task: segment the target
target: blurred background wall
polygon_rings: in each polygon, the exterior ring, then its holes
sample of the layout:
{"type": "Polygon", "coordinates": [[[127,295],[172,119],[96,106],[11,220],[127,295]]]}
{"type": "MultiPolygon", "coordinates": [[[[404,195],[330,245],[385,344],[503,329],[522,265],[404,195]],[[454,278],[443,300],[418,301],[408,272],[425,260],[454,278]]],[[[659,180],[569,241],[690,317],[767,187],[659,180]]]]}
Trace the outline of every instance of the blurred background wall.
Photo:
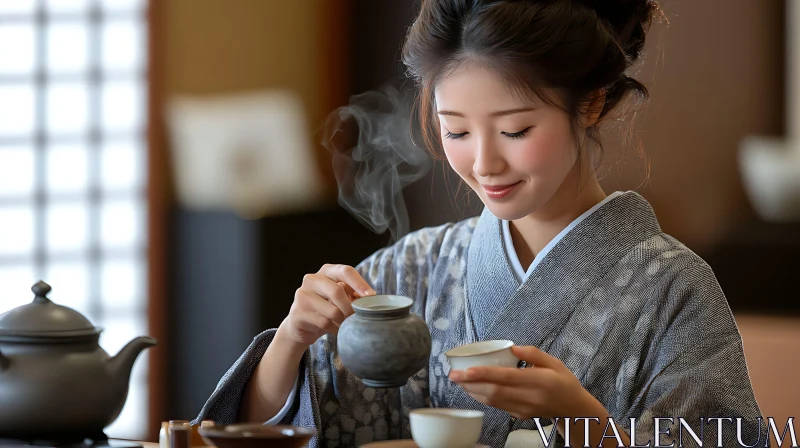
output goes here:
{"type": "MultiPolygon", "coordinates": [[[[329,154],[320,143],[321,123],[332,110],[348,103],[348,96],[389,85],[412,90],[399,61],[401,41],[418,8],[418,1],[326,0],[150,1],[141,11],[147,66],[147,200],[146,279],[147,326],[160,343],[139,366],[147,366],[147,387],[136,392],[140,411],[130,411],[124,427],[118,426],[110,435],[154,439],[161,420],[193,417],[222,374],[258,331],[280,324],[304,275],[327,261],[354,264],[388,242],[388,235],[375,235],[339,207],[329,154]],[[180,97],[204,101],[275,91],[292,92],[299,100],[314,164],[306,169],[321,185],[318,199],[291,211],[281,210],[248,219],[226,207],[192,207],[180,200],[178,174],[189,167],[176,164],[176,138],[171,126],[170,101],[180,97]]],[[[757,396],[765,415],[783,419],[792,415],[800,394],[789,376],[797,366],[791,355],[800,347],[800,296],[794,287],[799,269],[800,227],[797,222],[771,223],[759,218],[747,196],[739,164],[740,143],[750,135],[782,137],[786,132],[785,1],[664,0],[661,4],[670,23],[654,23],[647,42],[647,57],[634,75],[650,89],[651,103],[637,115],[636,132],[650,165],[636,154],[635,147],[620,145],[621,133],[612,129],[605,136],[606,157],[601,172],[606,191],[635,189],[652,202],[664,230],[681,240],[707,260],[715,270],[737,316],[757,396]]],[[[465,192],[449,168],[439,162],[430,173],[404,191],[412,229],[463,218],[479,212],[479,201],[465,192]]],[[[0,289],[0,305],[7,307],[28,299],[23,281],[0,289]]],[[[15,267],[4,262],[0,243],[0,278],[15,267]]],[[[104,3],[86,0],[88,11],[104,3]]],[[[0,32],[8,24],[0,18],[0,32]]]]}
{"type": "MultiPolygon", "coordinates": [[[[738,164],[738,150],[741,140],[750,135],[780,135],[784,128],[784,46],[783,42],[784,6],[780,1],[759,2],[738,1],[725,3],[666,0],[661,4],[671,25],[654,24],[647,41],[647,57],[637,76],[651,91],[651,103],[642,113],[638,120],[640,138],[651,165],[650,181],[642,190],[657,210],[662,227],[696,250],[706,251],[727,237],[740,221],[753,219],[754,215],[744,191],[738,164]]],[[[636,188],[642,177],[643,163],[623,160],[624,169],[615,172],[612,165],[606,187],[636,188]]],[[[608,158],[611,164],[619,161],[619,147],[613,139],[608,139],[614,148],[608,158]]]]}

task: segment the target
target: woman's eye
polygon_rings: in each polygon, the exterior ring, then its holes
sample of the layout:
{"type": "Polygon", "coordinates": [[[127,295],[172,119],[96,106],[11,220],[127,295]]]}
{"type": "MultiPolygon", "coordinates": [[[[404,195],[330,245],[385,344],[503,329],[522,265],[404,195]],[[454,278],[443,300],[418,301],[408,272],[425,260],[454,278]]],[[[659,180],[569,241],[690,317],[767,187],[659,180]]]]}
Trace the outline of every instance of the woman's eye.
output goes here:
{"type": "Polygon", "coordinates": [[[532,127],[528,127],[520,131],[512,133],[505,132],[501,132],[501,134],[506,136],[512,139],[516,139],[524,137],[527,133],[532,127]]]}
{"type": "Polygon", "coordinates": [[[446,132],[445,137],[451,139],[459,139],[463,137],[468,133],[466,132],[460,133],[456,133],[446,132]]]}

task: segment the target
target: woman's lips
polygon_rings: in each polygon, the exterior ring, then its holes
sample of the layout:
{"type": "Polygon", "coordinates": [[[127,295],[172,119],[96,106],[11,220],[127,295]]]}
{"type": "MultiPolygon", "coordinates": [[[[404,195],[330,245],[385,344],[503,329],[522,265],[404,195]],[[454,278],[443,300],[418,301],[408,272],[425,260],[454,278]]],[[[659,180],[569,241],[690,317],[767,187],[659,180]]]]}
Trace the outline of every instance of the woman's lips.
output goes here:
{"type": "Polygon", "coordinates": [[[481,184],[482,187],[486,195],[490,198],[495,199],[499,199],[504,197],[511,193],[514,189],[520,182],[517,182],[513,184],[499,185],[489,185],[481,184]]]}

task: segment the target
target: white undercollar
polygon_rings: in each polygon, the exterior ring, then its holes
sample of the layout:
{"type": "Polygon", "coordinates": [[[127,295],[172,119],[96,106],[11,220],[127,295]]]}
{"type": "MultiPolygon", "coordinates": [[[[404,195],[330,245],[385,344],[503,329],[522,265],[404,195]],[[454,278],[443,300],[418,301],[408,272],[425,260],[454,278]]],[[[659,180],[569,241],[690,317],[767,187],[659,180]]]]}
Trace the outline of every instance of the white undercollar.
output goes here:
{"type": "Polygon", "coordinates": [[[507,257],[515,275],[520,282],[524,281],[552,248],[568,233],[587,217],[608,202],[624,193],[617,191],[609,195],[603,200],[589,209],[574,220],[557,235],[539,252],[527,270],[524,270],[520,262],[516,251],[514,247],[511,235],[509,221],[502,220],[503,239],[507,257]]]}

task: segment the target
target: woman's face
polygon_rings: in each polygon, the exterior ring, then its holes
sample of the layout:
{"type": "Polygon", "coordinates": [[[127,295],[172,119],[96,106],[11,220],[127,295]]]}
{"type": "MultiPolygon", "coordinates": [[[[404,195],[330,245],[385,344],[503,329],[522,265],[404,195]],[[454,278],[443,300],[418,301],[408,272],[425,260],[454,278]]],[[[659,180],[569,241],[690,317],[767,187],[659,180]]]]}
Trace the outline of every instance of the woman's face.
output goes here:
{"type": "Polygon", "coordinates": [[[576,162],[577,154],[568,115],[556,107],[548,106],[543,101],[525,102],[513,94],[506,83],[491,71],[478,65],[466,65],[439,82],[435,89],[435,99],[445,154],[451,166],[477,194],[494,215],[504,220],[515,220],[530,215],[548,203],[565,180],[576,162]]]}

